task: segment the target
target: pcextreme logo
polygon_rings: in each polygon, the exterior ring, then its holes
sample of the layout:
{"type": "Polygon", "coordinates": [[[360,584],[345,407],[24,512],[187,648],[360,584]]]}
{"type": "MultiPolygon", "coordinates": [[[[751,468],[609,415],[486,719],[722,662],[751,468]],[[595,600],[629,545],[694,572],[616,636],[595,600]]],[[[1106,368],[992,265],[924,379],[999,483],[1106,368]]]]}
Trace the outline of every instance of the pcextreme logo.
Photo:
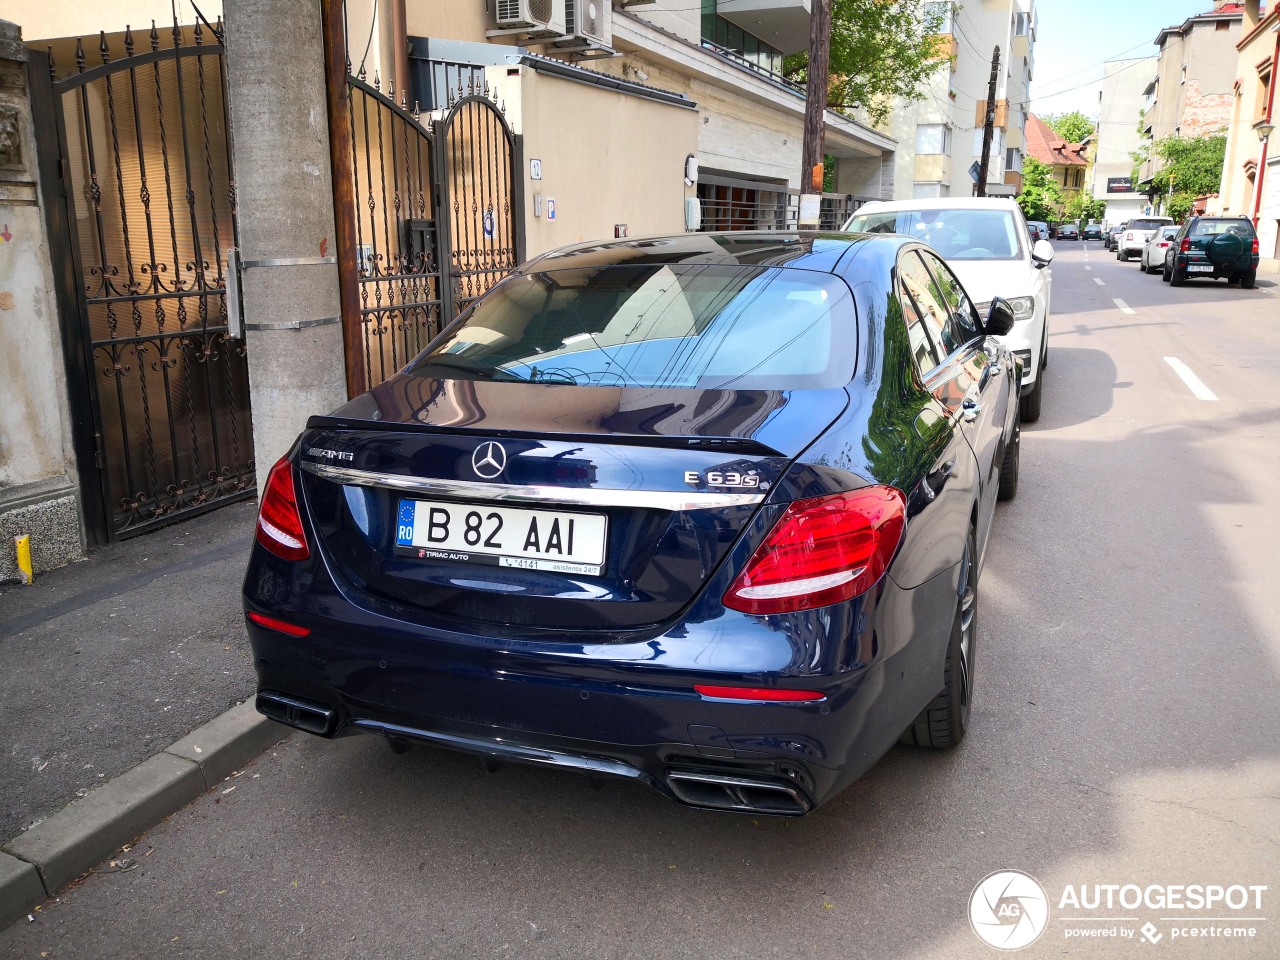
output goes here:
{"type": "Polygon", "coordinates": [[[1207,940],[1257,939],[1265,918],[1264,903],[1268,885],[1239,883],[1175,883],[1171,884],[1095,883],[1065,884],[1058,895],[1052,898],[1040,882],[1023,871],[1008,869],[991,873],[978,883],[969,898],[969,919],[975,933],[986,944],[1004,951],[1018,950],[1035,942],[1051,927],[1064,940],[1112,939],[1132,940],[1152,947],[1163,942],[1194,940],[1208,946],[1207,940]]]}

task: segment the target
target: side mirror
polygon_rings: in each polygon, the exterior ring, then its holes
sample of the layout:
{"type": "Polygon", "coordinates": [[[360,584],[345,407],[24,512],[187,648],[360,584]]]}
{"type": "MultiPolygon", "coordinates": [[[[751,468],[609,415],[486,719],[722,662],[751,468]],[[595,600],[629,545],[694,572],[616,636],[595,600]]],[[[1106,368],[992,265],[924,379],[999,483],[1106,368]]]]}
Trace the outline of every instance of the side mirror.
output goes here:
{"type": "Polygon", "coordinates": [[[988,315],[984,320],[983,329],[984,334],[991,336],[1005,336],[1013,330],[1015,323],[1015,316],[1013,310],[1004,298],[996,297],[991,303],[988,315]]]}
{"type": "Polygon", "coordinates": [[[1054,249],[1048,241],[1043,239],[1035,242],[1032,248],[1031,255],[1034,262],[1037,268],[1042,268],[1051,263],[1054,257],[1054,249]]]}

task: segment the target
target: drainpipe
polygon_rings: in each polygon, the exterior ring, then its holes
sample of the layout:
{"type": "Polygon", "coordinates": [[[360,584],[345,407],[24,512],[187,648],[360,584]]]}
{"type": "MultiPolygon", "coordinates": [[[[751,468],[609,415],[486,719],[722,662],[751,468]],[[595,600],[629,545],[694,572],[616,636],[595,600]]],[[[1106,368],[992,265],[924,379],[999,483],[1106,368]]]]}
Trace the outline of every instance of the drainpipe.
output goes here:
{"type": "MultiPolygon", "coordinates": [[[[407,96],[410,87],[406,9],[405,0],[390,0],[390,13],[392,61],[398,102],[407,96]]],[[[407,101],[410,108],[412,107],[412,98],[407,101]]]]}
{"type": "MultiPolygon", "coordinates": [[[[1280,20],[1271,29],[1278,35],[1272,61],[1271,80],[1265,117],[1265,123],[1273,123],[1273,112],[1276,88],[1280,81],[1280,76],[1277,72],[1280,67],[1280,20]]],[[[1257,176],[1255,182],[1255,195],[1252,218],[1256,233],[1259,223],[1270,136],[1263,143],[1257,176]]],[[[1274,129],[1271,135],[1275,135],[1274,129]]]]}

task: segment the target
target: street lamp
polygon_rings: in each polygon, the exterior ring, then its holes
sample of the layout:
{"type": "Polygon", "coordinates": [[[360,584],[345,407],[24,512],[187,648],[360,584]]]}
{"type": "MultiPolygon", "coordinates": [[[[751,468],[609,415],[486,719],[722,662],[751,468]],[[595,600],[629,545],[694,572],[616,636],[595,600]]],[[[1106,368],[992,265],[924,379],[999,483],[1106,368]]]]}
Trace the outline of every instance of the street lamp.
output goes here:
{"type": "MultiPolygon", "coordinates": [[[[1255,123],[1253,127],[1261,144],[1261,153],[1255,179],[1251,218],[1256,231],[1259,222],[1262,198],[1263,181],[1266,175],[1269,140],[1270,136],[1275,129],[1275,125],[1269,116],[1255,123]]],[[[1280,51],[1280,37],[1276,46],[1280,51]]]]}

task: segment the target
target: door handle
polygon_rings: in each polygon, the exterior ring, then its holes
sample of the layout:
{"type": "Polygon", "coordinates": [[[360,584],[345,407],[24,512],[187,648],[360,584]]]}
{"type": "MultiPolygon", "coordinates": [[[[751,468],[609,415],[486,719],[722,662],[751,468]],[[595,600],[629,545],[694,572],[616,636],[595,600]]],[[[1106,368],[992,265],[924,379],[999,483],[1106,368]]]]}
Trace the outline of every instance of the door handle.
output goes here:
{"type": "Polygon", "coordinates": [[[922,485],[926,500],[933,501],[955,468],[955,460],[949,460],[940,465],[936,470],[927,475],[922,485]]]}
{"type": "Polygon", "coordinates": [[[981,403],[973,399],[966,399],[962,402],[961,409],[961,417],[967,424],[976,421],[981,412],[982,408],[981,403]]]}

